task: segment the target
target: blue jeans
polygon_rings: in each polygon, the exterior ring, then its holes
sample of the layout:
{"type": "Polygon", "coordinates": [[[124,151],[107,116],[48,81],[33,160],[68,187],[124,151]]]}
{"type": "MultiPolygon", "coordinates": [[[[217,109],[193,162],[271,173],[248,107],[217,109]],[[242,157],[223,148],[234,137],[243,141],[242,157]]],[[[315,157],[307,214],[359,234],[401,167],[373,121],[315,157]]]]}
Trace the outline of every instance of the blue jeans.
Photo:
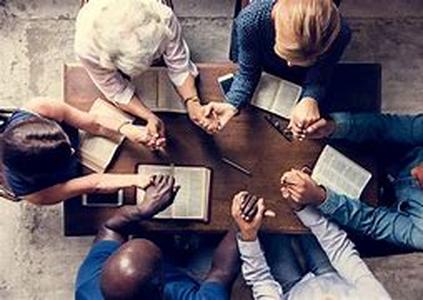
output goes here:
{"type": "Polygon", "coordinates": [[[360,114],[336,113],[331,115],[337,126],[336,131],[332,137],[334,139],[344,139],[349,141],[361,143],[368,142],[376,143],[380,146],[385,147],[384,152],[390,152],[393,147],[399,147],[403,149],[401,157],[392,158],[386,167],[393,180],[392,184],[396,198],[392,205],[388,207],[372,207],[356,199],[352,199],[329,191],[327,199],[319,208],[327,217],[348,228],[378,240],[384,240],[406,248],[423,249],[423,190],[419,186],[417,180],[411,176],[410,171],[423,162],[423,115],[409,116],[403,116],[384,114],[360,114]]]}
{"type": "Polygon", "coordinates": [[[283,292],[286,293],[308,273],[312,273],[316,276],[331,272],[335,272],[325,253],[316,239],[313,234],[297,235],[275,234],[266,234],[261,239],[267,262],[276,281],[281,284],[283,292]],[[297,253],[293,246],[295,242],[301,253],[297,253]],[[302,261],[298,254],[302,255],[302,261]]]}

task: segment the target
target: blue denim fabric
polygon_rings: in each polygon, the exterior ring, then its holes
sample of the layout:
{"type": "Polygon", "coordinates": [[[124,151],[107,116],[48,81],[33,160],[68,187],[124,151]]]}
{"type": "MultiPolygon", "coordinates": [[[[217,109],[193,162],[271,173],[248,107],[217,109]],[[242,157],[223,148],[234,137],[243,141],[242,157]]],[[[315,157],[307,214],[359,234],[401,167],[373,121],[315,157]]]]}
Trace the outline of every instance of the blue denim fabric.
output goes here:
{"type": "Polygon", "coordinates": [[[377,141],[381,143],[394,144],[408,147],[404,157],[399,157],[391,162],[387,169],[392,170],[393,182],[396,198],[392,206],[388,207],[372,207],[356,199],[352,199],[328,190],[327,199],[319,208],[326,216],[344,226],[371,237],[377,240],[385,240],[407,248],[423,249],[423,190],[419,187],[418,183],[410,174],[411,169],[423,162],[423,115],[405,116],[382,114],[359,114],[337,113],[330,116],[335,120],[337,127],[332,139],[344,139],[355,142],[372,142],[377,141]]]}

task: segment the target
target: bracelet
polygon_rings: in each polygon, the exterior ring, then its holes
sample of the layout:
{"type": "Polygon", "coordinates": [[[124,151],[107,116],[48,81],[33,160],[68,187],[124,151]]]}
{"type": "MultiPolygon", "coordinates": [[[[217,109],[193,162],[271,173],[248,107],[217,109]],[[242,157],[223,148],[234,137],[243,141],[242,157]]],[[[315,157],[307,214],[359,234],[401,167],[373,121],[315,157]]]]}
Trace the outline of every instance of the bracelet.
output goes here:
{"type": "Polygon", "coordinates": [[[124,121],[117,129],[117,131],[120,135],[121,133],[122,135],[121,130],[125,125],[130,124],[131,124],[131,121],[124,121]]]}
{"type": "Polygon", "coordinates": [[[183,100],[183,103],[185,107],[186,107],[188,103],[192,101],[195,102],[200,102],[200,100],[198,96],[196,95],[191,97],[190,97],[183,100]]]}

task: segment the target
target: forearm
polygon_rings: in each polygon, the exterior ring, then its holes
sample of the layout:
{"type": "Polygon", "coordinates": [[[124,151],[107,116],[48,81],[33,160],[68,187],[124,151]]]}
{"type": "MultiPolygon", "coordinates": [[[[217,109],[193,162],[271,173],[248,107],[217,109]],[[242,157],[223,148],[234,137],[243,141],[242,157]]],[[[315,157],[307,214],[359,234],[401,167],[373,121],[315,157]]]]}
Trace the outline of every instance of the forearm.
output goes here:
{"type": "Polygon", "coordinates": [[[198,95],[197,89],[195,85],[195,79],[193,75],[189,74],[185,81],[184,82],[181,86],[175,86],[180,96],[182,101],[184,101],[184,100],[198,95]]]}
{"type": "Polygon", "coordinates": [[[377,240],[383,240],[391,242],[401,246],[411,247],[419,249],[423,249],[423,232],[415,225],[412,217],[400,212],[384,207],[371,207],[357,199],[352,199],[342,195],[338,195],[328,189],[327,197],[324,203],[319,206],[319,210],[324,214],[341,225],[363,234],[377,240]]]}
{"type": "Polygon", "coordinates": [[[130,114],[147,121],[149,119],[153,117],[155,117],[154,113],[141,101],[135,93],[128,104],[117,103],[118,106],[123,110],[129,113],[130,114]]]}
{"type": "Polygon", "coordinates": [[[379,114],[371,113],[359,113],[355,114],[347,113],[332,113],[331,118],[335,121],[336,129],[331,138],[336,139],[344,139],[355,142],[368,142],[372,141],[397,143],[406,145],[415,146],[423,145],[423,114],[415,115],[414,116],[408,115],[379,114]]]}

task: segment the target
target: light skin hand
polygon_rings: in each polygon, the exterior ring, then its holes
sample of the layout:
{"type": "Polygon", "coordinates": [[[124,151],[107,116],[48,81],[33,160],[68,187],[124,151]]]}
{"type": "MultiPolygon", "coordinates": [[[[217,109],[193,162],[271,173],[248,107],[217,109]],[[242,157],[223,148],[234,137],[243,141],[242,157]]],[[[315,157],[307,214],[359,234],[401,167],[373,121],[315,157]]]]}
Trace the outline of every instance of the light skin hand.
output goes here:
{"type": "Polygon", "coordinates": [[[291,114],[291,118],[288,127],[292,132],[295,138],[299,140],[304,140],[307,128],[314,123],[320,119],[320,114],[318,104],[316,100],[310,97],[302,98],[299,103],[295,106],[291,114]]]}
{"type": "Polygon", "coordinates": [[[216,102],[209,102],[205,107],[206,111],[205,112],[207,117],[211,118],[215,118],[218,122],[218,126],[214,132],[212,133],[216,133],[218,131],[222,130],[226,125],[237,113],[237,109],[232,105],[228,103],[216,102]]]}
{"type": "Polygon", "coordinates": [[[204,129],[207,133],[212,134],[216,133],[219,128],[219,123],[214,113],[210,113],[206,107],[207,106],[202,106],[199,102],[195,101],[191,101],[187,103],[187,108],[190,119],[198,126],[204,129]]]}
{"type": "Polygon", "coordinates": [[[420,165],[416,167],[411,170],[411,174],[418,182],[421,188],[423,189],[423,164],[420,164],[420,165]]]}
{"type": "Polygon", "coordinates": [[[320,205],[325,201],[326,197],[326,192],[324,188],[320,186],[307,174],[303,172],[298,170],[292,169],[291,171],[284,173],[281,179],[281,189],[282,197],[287,200],[289,205],[296,210],[300,210],[303,206],[308,205],[320,205]]]}
{"type": "Polygon", "coordinates": [[[330,137],[335,131],[336,129],[336,125],[334,121],[330,119],[326,119],[322,118],[316,122],[310,125],[306,130],[305,137],[308,139],[321,139],[330,137]]]}
{"type": "Polygon", "coordinates": [[[158,150],[164,148],[166,145],[165,130],[165,126],[163,122],[157,116],[153,115],[147,119],[147,125],[146,125],[148,140],[147,146],[153,150],[158,150]]]}
{"type": "MultiPolygon", "coordinates": [[[[255,196],[251,195],[244,191],[237,194],[233,199],[231,213],[239,228],[242,240],[247,241],[253,241],[257,239],[257,235],[262,223],[266,210],[263,199],[255,196]],[[245,218],[245,208],[255,210],[255,214],[253,218],[247,221],[245,218]],[[254,205],[250,206],[245,204],[245,203],[253,198],[254,205]],[[244,211],[242,208],[243,205],[244,211]]],[[[274,214],[272,211],[272,217],[274,214]]]]}

